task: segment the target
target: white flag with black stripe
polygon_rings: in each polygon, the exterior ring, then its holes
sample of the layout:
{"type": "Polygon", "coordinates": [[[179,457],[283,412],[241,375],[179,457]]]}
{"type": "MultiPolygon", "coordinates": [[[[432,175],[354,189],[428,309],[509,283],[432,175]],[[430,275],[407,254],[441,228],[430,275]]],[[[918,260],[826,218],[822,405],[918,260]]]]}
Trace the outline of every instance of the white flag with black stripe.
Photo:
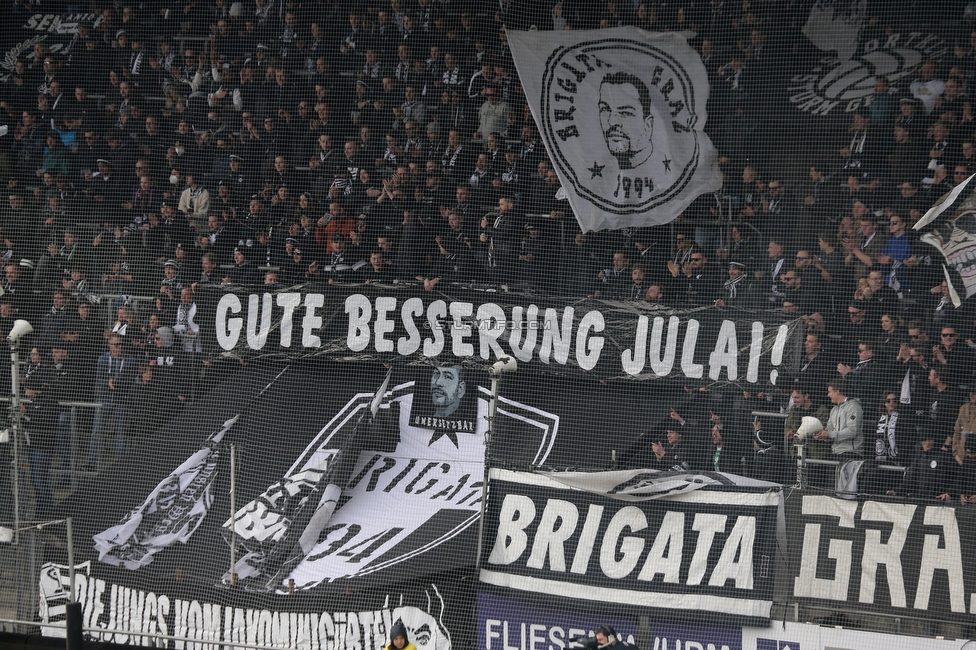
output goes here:
{"type": "Polygon", "coordinates": [[[722,183],[716,151],[705,131],[708,76],[698,53],[678,34],[649,33],[631,26],[593,31],[534,32],[508,31],[507,38],[529,105],[555,169],[583,231],[666,224],[680,215],[699,195],[721,189],[722,183]]]}
{"type": "Polygon", "coordinates": [[[949,296],[955,306],[959,307],[962,301],[976,294],[976,183],[972,182],[976,175],[973,174],[950,191],[942,195],[912,228],[922,233],[919,240],[936,248],[941,252],[944,261],[943,266],[949,296]],[[962,285],[961,289],[954,284],[949,268],[957,273],[962,285]]]}
{"type": "Polygon", "coordinates": [[[119,524],[93,536],[100,562],[135,570],[151,563],[155,554],[176,543],[186,543],[202,522],[213,502],[211,486],[217,474],[221,439],[238,420],[238,415],[224,422],[223,427],[208,438],[206,444],[178,467],[154,489],[141,505],[129,512],[119,524]]]}

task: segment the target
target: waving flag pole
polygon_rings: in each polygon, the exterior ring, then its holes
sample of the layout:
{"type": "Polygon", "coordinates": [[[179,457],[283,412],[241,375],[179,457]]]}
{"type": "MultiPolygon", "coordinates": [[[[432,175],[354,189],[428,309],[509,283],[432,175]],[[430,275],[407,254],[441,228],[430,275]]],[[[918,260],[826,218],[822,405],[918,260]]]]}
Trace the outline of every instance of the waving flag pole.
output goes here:
{"type": "Polygon", "coordinates": [[[318,542],[320,534],[329,524],[344,490],[350,479],[357,460],[368,441],[368,431],[382,403],[390,382],[393,371],[390,367],[384,380],[375,393],[368,410],[362,413],[338,452],[329,460],[328,465],[306,495],[297,504],[284,533],[266,554],[252,553],[238,561],[235,573],[249,578],[265,581],[264,588],[273,591],[277,590],[291,572],[311,551],[318,542]]]}
{"type": "Polygon", "coordinates": [[[973,174],[937,200],[933,206],[920,218],[913,228],[920,231],[927,229],[920,237],[921,241],[940,250],[944,260],[943,266],[949,297],[955,306],[959,307],[963,301],[976,293],[976,188],[976,184],[971,183],[976,174],[973,174]],[[958,290],[953,286],[948,267],[952,267],[959,273],[965,288],[965,296],[961,298],[958,290]]]}
{"type": "MultiPolygon", "coordinates": [[[[102,562],[135,570],[151,563],[157,553],[177,542],[186,544],[208,514],[213,503],[212,485],[219,472],[219,464],[223,438],[241,418],[242,414],[238,413],[223,423],[222,428],[209,436],[203,447],[192,455],[158,484],[141,505],[129,512],[119,524],[93,536],[95,548],[102,562]]],[[[291,368],[287,365],[251,400],[251,405],[291,368]]]]}
{"type": "Polygon", "coordinates": [[[129,512],[119,524],[93,536],[100,562],[135,570],[149,564],[157,553],[177,542],[186,544],[205,517],[213,502],[212,485],[218,473],[221,440],[240,418],[239,414],[224,422],[222,428],[209,436],[204,446],[180,465],[155,488],[141,505],[129,512]]]}

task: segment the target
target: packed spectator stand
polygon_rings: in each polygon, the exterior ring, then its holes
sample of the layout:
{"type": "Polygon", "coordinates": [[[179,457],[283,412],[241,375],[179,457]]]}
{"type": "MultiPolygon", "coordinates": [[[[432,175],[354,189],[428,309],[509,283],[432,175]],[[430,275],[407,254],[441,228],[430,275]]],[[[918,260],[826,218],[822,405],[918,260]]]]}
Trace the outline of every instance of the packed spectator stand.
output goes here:
{"type": "MultiPolygon", "coordinates": [[[[843,122],[807,131],[808,152],[768,146],[777,93],[801,64],[817,58],[799,32],[807,11],[784,2],[518,1],[374,0],[366,3],[192,0],[146,5],[96,2],[81,7],[41,1],[46,11],[91,11],[98,19],[81,27],[70,51],[50,52],[43,40],[21,53],[0,94],[9,132],[0,139],[0,171],[7,183],[0,254],[6,264],[0,299],[0,335],[19,317],[34,323],[33,347],[21,373],[25,396],[46,428],[58,430],[59,402],[97,402],[89,445],[78,454],[90,472],[125,454],[126,427],[172,415],[205,392],[210,359],[201,344],[193,294],[201,285],[289,286],[305,283],[414,284],[430,291],[457,284],[564,297],[638,301],[670,307],[776,310],[804,319],[806,356],[792,390],[742,395],[748,409],[787,417],[725,426],[721,413],[656,414],[669,421],[642,459],[648,466],[722,469],[792,483],[793,443],[801,412],[828,421],[834,392],[858,401],[868,424],[848,450],[811,439],[810,456],[875,459],[910,470],[877,475],[872,490],[933,498],[976,499],[976,440],[969,442],[976,417],[976,317],[969,302],[954,308],[938,251],[920,242],[912,226],[937,198],[976,171],[976,137],[967,85],[976,82],[976,30],[960,5],[931,3],[924,17],[879,2],[869,27],[880,35],[911,19],[926,20],[951,47],[946,58],[921,62],[911,77],[875,79],[870,104],[842,115],[843,122]],[[701,198],[669,226],[582,233],[533,123],[506,40],[506,29],[595,29],[622,25],[687,33],[707,67],[711,88],[706,129],[720,151],[725,187],[701,198]],[[107,451],[103,419],[115,421],[115,452],[107,451]],[[680,444],[685,426],[694,426],[696,445],[680,444]],[[772,447],[775,467],[761,456],[772,447]]],[[[36,9],[17,3],[13,24],[36,9]]],[[[53,463],[74,463],[59,445],[53,463]]]]}

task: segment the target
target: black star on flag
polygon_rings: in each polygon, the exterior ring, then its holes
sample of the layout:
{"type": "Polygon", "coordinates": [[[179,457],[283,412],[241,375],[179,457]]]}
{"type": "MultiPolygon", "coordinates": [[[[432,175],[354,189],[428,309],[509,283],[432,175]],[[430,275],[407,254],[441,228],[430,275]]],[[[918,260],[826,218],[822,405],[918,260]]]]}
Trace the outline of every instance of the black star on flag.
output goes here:
{"type": "Polygon", "coordinates": [[[459,448],[459,444],[456,432],[446,429],[435,429],[431,438],[427,446],[431,446],[442,437],[446,437],[453,443],[456,448],[459,448]]]}
{"type": "Polygon", "coordinates": [[[606,165],[601,166],[595,161],[593,166],[587,170],[592,173],[591,180],[597,176],[602,177],[602,172],[606,165]]]}
{"type": "Polygon", "coordinates": [[[665,168],[666,173],[671,171],[671,159],[665,158],[662,162],[665,168]]]}

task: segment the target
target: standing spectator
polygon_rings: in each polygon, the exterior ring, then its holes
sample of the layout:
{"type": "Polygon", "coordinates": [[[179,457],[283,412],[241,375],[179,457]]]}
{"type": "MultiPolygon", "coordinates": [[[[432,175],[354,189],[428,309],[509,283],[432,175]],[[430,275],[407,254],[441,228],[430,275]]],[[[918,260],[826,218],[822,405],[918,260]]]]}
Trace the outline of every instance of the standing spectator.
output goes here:
{"type": "Polygon", "coordinates": [[[753,454],[744,456],[746,467],[754,478],[784,484],[792,483],[791,474],[792,469],[788,453],[792,453],[793,447],[791,441],[784,446],[778,446],[776,436],[765,435],[761,429],[761,423],[757,421],[752,424],[756,430],[753,437],[753,454]]]}
{"type": "Polygon", "coordinates": [[[723,289],[723,281],[721,275],[721,271],[717,265],[710,265],[707,255],[700,249],[691,254],[688,261],[679,269],[672,261],[667,264],[673,279],[668,292],[691,305],[700,306],[710,305],[720,296],[723,289]]]}
{"type": "Polygon", "coordinates": [[[950,449],[958,462],[962,463],[967,453],[967,449],[976,448],[976,387],[971,387],[968,393],[969,401],[960,406],[951,437],[946,439],[943,447],[950,449]]]}
{"type": "Polygon", "coordinates": [[[231,283],[246,286],[260,283],[258,273],[256,266],[250,263],[246,256],[246,248],[239,247],[234,250],[233,257],[234,267],[228,271],[222,281],[225,284],[231,283]]]}
{"type": "Polygon", "coordinates": [[[474,134],[474,138],[487,138],[488,134],[499,133],[503,136],[507,134],[511,110],[508,102],[501,100],[500,91],[497,87],[489,87],[484,93],[485,101],[479,109],[479,128],[474,134]]]}
{"type": "Polygon", "coordinates": [[[928,378],[929,389],[912,402],[914,413],[913,423],[916,433],[920,435],[924,432],[930,432],[937,440],[948,442],[945,446],[948,450],[953,436],[954,426],[964,399],[960,392],[945,381],[945,371],[937,367],[929,368],[928,378]]]}
{"type": "Polygon", "coordinates": [[[852,270],[855,279],[866,277],[871,269],[877,267],[888,238],[877,232],[877,220],[859,200],[855,206],[855,210],[858,215],[859,229],[857,238],[844,239],[843,246],[846,252],[845,264],[852,270]]]}
{"type": "Polygon", "coordinates": [[[911,269],[919,264],[919,260],[913,253],[911,244],[907,231],[907,223],[904,217],[893,213],[889,218],[889,230],[890,236],[884,245],[881,255],[877,256],[877,261],[881,266],[885,284],[900,295],[912,289],[909,273],[911,269]]]}
{"type": "Polygon", "coordinates": [[[872,269],[865,278],[867,287],[864,293],[864,303],[869,312],[869,320],[872,327],[877,327],[880,323],[880,318],[883,313],[897,310],[899,306],[899,296],[891,287],[885,284],[883,271],[879,269],[872,269]]]}
{"type": "Polygon", "coordinates": [[[899,102],[899,113],[895,120],[895,125],[904,128],[909,132],[911,139],[917,142],[921,142],[924,138],[927,124],[925,117],[918,112],[916,99],[909,97],[903,97],[899,102]]]}
{"type": "Polygon", "coordinates": [[[191,286],[194,290],[201,285],[215,285],[220,283],[219,270],[216,256],[209,252],[203,255],[200,260],[201,272],[199,277],[191,286]]]}
{"type": "Polygon", "coordinates": [[[712,423],[710,434],[712,446],[707,450],[705,461],[703,465],[706,470],[741,475],[745,474],[745,460],[747,456],[746,449],[738,442],[736,433],[723,426],[720,420],[712,423]]]}
{"type": "Polygon", "coordinates": [[[161,281],[158,290],[157,307],[158,311],[169,311],[177,299],[183,284],[179,263],[175,260],[171,260],[166,261],[163,267],[163,272],[164,276],[161,281]]]}
{"type": "Polygon", "coordinates": [[[183,351],[187,353],[197,354],[202,353],[202,348],[199,325],[194,320],[197,309],[194,299],[193,289],[185,286],[180,292],[180,304],[176,311],[175,323],[172,329],[181,339],[183,351]]]}
{"type": "Polygon", "coordinates": [[[729,264],[729,279],[725,281],[714,303],[716,307],[744,307],[755,308],[761,303],[754,285],[749,280],[749,275],[745,267],[745,263],[732,261],[729,264]]]}
{"type": "Polygon", "coordinates": [[[21,277],[21,268],[19,264],[11,263],[5,266],[3,279],[0,283],[0,294],[5,300],[9,300],[20,313],[27,314],[32,312],[34,297],[30,291],[29,283],[21,277]]]}
{"type": "MultiPolygon", "coordinates": [[[[531,290],[550,292],[555,288],[551,285],[555,279],[553,259],[555,255],[551,241],[543,233],[540,225],[534,220],[525,224],[527,235],[522,238],[518,256],[518,272],[515,279],[525,288],[531,290]]],[[[643,299],[643,295],[646,289],[643,285],[643,271],[638,268],[632,270],[632,277],[634,281],[630,298],[639,300],[643,299]]]]}
{"type": "Polygon", "coordinates": [[[105,338],[109,338],[114,335],[124,338],[129,334],[130,327],[133,334],[136,334],[139,328],[138,318],[134,309],[127,305],[119,307],[117,311],[117,319],[113,326],[109,331],[105,332],[105,338]]]}
{"type": "Polygon", "coordinates": [[[643,301],[647,298],[648,287],[645,283],[645,275],[643,270],[640,266],[636,265],[631,269],[631,284],[625,299],[632,301],[643,301]]]}
{"type": "Polygon", "coordinates": [[[937,99],[945,92],[946,82],[939,77],[938,61],[929,59],[919,69],[918,77],[910,83],[910,90],[913,97],[923,105],[926,114],[930,116],[935,108],[937,99]]]}
{"type": "Polygon", "coordinates": [[[404,127],[408,121],[415,122],[418,127],[422,128],[426,126],[428,120],[427,115],[426,106],[421,100],[418,92],[415,86],[411,84],[406,86],[404,92],[404,101],[400,106],[393,109],[396,122],[399,126],[404,127]]]}
{"type": "MultiPolygon", "coordinates": [[[[785,247],[783,241],[778,238],[771,238],[768,243],[767,250],[769,261],[767,281],[769,289],[766,295],[768,302],[776,304],[781,303],[785,296],[780,277],[787,268],[786,264],[785,247]]],[[[763,273],[757,270],[756,275],[758,280],[763,277],[763,273]]]]}
{"type": "Polygon", "coordinates": [[[889,367],[889,377],[898,391],[901,405],[911,405],[913,401],[921,398],[924,391],[923,385],[928,374],[928,369],[925,363],[924,346],[916,346],[915,339],[911,339],[911,332],[917,332],[910,323],[909,330],[910,341],[899,346],[898,354],[889,367]]]}
{"type": "Polygon", "coordinates": [[[855,397],[866,404],[873,402],[878,397],[877,392],[884,377],[883,362],[874,356],[874,341],[864,340],[857,343],[857,363],[852,366],[842,363],[837,363],[837,372],[847,380],[847,389],[851,397],[855,397]]]}
{"type": "Polygon", "coordinates": [[[893,121],[895,112],[895,101],[891,94],[890,84],[887,78],[879,75],[875,77],[873,92],[869,106],[871,120],[871,124],[877,127],[889,127],[893,121]]]}
{"type": "MultiPolygon", "coordinates": [[[[42,315],[38,335],[42,348],[49,348],[53,340],[59,336],[64,324],[68,319],[70,312],[70,296],[65,290],[57,289],[52,293],[52,305],[42,315]]],[[[10,305],[7,300],[3,303],[10,305]]]]}
{"type": "MultiPolygon", "coordinates": [[[[87,300],[78,301],[75,315],[64,320],[59,338],[63,345],[68,347],[73,364],[78,368],[89,368],[94,367],[98,356],[98,351],[102,344],[103,339],[101,329],[92,313],[92,304],[87,300]]],[[[87,383],[80,387],[86,399],[90,396],[91,386],[87,383]]]]}
{"type": "MultiPolygon", "coordinates": [[[[887,392],[881,405],[875,440],[874,459],[876,463],[903,465],[903,458],[908,455],[905,452],[910,448],[909,440],[911,436],[907,435],[911,430],[908,409],[901,409],[898,396],[893,392],[887,392]]],[[[868,463],[859,471],[858,484],[858,491],[863,493],[882,494],[896,487],[895,472],[878,467],[872,463],[868,463]]]]}
{"type": "Polygon", "coordinates": [[[482,219],[480,241],[487,246],[487,271],[490,279],[497,283],[507,283],[513,274],[518,251],[519,238],[524,231],[524,218],[516,208],[514,200],[510,197],[503,197],[498,200],[498,215],[493,221],[487,216],[482,219]]]}
{"type": "MultiPolygon", "coordinates": [[[[794,456],[794,438],[804,416],[811,416],[816,418],[825,425],[829,420],[830,410],[826,404],[814,401],[812,389],[808,385],[800,384],[795,387],[791,394],[792,405],[784,425],[784,446],[788,451],[790,456],[794,456]]],[[[829,456],[828,442],[814,439],[806,442],[807,455],[812,458],[825,458],[829,456]]],[[[762,430],[760,426],[756,431],[757,435],[762,434],[762,430]]],[[[772,436],[759,436],[771,440],[772,436]]]]}
{"type": "MultiPolygon", "coordinates": [[[[133,383],[128,393],[126,411],[132,423],[149,423],[165,421],[167,415],[161,407],[161,386],[153,366],[148,363],[140,362],[137,369],[133,383]]],[[[134,449],[130,453],[143,456],[147,453],[134,449]]],[[[147,439],[143,438],[135,442],[135,446],[147,439]]],[[[158,333],[153,335],[158,338],[158,333]]]]}
{"type": "Polygon", "coordinates": [[[600,283],[598,290],[594,292],[593,297],[615,299],[624,299],[629,295],[630,289],[627,282],[629,275],[630,260],[626,252],[621,250],[614,253],[610,267],[601,270],[597,276],[600,283]]]}
{"type": "Polygon", "coordinates": [[[186,187],[180,196],[178,209],[184,216],[187,222],[192,226],[199,228],[206,222],[210,207],[210,195],[208,190],[197,182],[196,174],[192,171],[186,171],[185,176],[186,187]]]}
{"type": "Polygon", "coordinates": [[[71,269],[86,269],[89,262],[89,251],[82,241],[73,229],[65,229],[63,236],[63,246],[53,242],[47,246],[47,255],[42,256],[38,262],[35,273],[34,288],[35,292],[60,286],[62,279],[69,277],[71,269]]]}
{"type": "Polygon", "coordinates": [[[689,469],[695,459],[689,444],[682,444],[683,435],[682,430],[683,426],[673,426],[669,424],[665,428],[665,433],[663,437],[666,441],[666,447],[664,440],[657,440],[652,443],[652,449],[655,460],[654,468],[664,470],[671,470],[680,471],[689,469]]]}
{"type": "Polygon", "coordinates": [[[25,396],[31,400],[29,411],[31,440],[30,455],[31,477],[35,493],[35,519],[42,520],[49,518],[53,513],[54,503],[50,480],[50,470],[55,453],[63,457],[66,453],[64,436],[61,435],[62,409],[59,402],[70,398],[75,378],[69,374],[67,359],[68,351],[64,344],[55,341],[51,349],[51,363],[45,368],[29,377],[24,387],[25,396]]]}
{"type": "Polygon", "coordinates": [[[821,252],[815,259],[814,265],[820,273],[822,279],[829,287],[831,311],[836,312],[842,308],[851,292],[851,275],[844,263],[844,255],[837,250],[838,243],[836,237],[833,233],[825,231],[818,234],[818,245],[821,252]],[[835,296],[841,296],[840,301],[835,296]]]}
{"type": "Polygon", "coordinates": [[[124,339],[114,334],[109,340],[109,350],[98,358],[95,370],[96,398],[100,405],[95,411],[89,448],[87,470],[98,472],[101,461],[101,450],[102,428],[107,416],[111,416],[114,421],[115,449],[115,462],[123,458],[126,446],[127,424],[125,407],[127,394],[133,382],[136,372],[136,363],[124,350],[124,339]]]}
{"type": "Polygon", "coordinates": [[[848,397],[846,385],[843,379],[834,379],[827,383],[827,392],[828,398],[833,405],[825,429],[814,436],[815,440],[830,440],[833,455],[845,458],[855,458],[860,457],[863,447],[863,412],[859,400],[853,397],[848,397]]]}
{"type": "Polygon", "coordinates": [[[966,446],[962,457],[956,459],[962,464],[957,471],[957,478],[955,486],[955,494],[958,494],[961,505],[976,503],[976,438],[970,437],[965,440],[966,446]]]}
{"type": "Polygon", "coordinates": [[[193,359],[185,354],[181,354],[174,346],[175,335],[173,329],[168,327],[159,327],[152,338],[152,347],[147,349],[148,363],[153,372],[152,380],[155,386],[155,406],[160,412],[161,419],[165,419],[192,397],[194,388],[193,378],[187,374],[193,366],[193,359]]]}
{"type": "Polygon", "coordinates": [[[875,456],[877,461],[900,465],[910,447],[909,440],[910,436],[905,434],[910,431],[910,415],[907,408],[903,414],[900,409],[900,401],[898,395],[893,392],[888,392],[884,397],[884,401],[880,409],[881,413],[877,428],[875,446],[875,456]],[[898,420],[902,420],[900,428],[898,420]]]}
{"type": "MultiPolygon", "coordinates": [[[[894,137],[889,143],[887,158],[891,175],[895,179],[909,179],[901,182],[910,184],[924,176],[926,164],[922,151],[924,143],[919,141],[904,124],[896,124],[893,129],[894,137]]],[[[907,216],[908,212],[902,213],[907,216]]]]}
{"type": "Polygon", "coordinates": [[[932,363],[933,367],[940,369],[940,373],[946,384],[955,388],[962,384],[968,383],[966,379],[972,376],[972,364],[973,355],[968,346],[959,343],[957,330],[954,325],[947,323],[941,329],[941,343],[932,347],[932,363]]]}

